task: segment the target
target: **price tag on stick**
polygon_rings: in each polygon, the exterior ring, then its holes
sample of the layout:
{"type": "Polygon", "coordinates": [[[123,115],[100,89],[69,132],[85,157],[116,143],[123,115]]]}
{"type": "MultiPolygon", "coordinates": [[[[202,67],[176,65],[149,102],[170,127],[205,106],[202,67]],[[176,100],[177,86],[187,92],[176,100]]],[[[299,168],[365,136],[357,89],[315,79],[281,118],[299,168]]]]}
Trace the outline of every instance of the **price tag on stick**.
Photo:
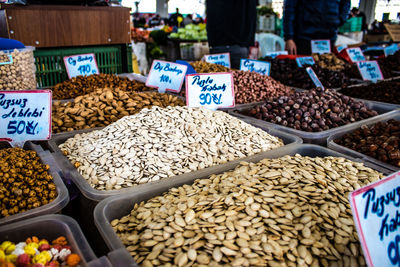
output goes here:
{"type": "Polygon", "coordinates": [[[354,48],[347,48],[346,51],[352,63],[355,63],[360,61],[364,61],[366,60],[364,55],[360,48],[358,47],[354,48]]]}
{"type": "Polygon", "coordinates": [[[186,100],[187,106],[192,107],[203,107],[214,110],[218,108],[223,108],[234,107],[235,104],[234,85],[232,73],[214,73],[210,74],[192,74],[186,76],[186,100]]]}
{"type": "Polygon", "coordinates": [[[352,192],[349,196],[351,206],[356,227],[363,250],[365,258],[369,267],[396,266],[400,266],[400,171],[390,176],[352,192]]]}
{"type": "Polygon", "coordinates": [[[315,63],[314,59],[312,59],[314,58],[310,56],[308,57],[300,57],[296,58],[296,60],[298,67],[303,67],[305,65],[314,65],[315,63]]]}
{"type": "Polygon", "coordinates": [[[0,91],[0,140],[4,140],[14,144],[21,144],[21,147],[25,141],[32,140],[48,140],[51,136],[51,120],[52,98],[52,90],[35,90],[33,91],[0,91]]]}
{"type": "Polygon", "coordinates": [[[92,52],[91,54],[87,54],[68,56],[64,57],[64,61],[65,65],[69,78],[70,79],[74,77],[82,75],[86,75],[99,74],[99,72],[95,56],[92,52]]]}
{"type": "Polygon", "coordinates": [[[365,80],[369,80],[375,82],[378,80],[383,80],[384,78],[377,61],[361,61],[356,63],[361,75],[364,81],[365,80]]]}
{"type": "Polygon", "coordinates": [[[250,59],[241,59],[240,70],[254,72],[256,72],[260,74],[269,76],[270,72],[271,63],[269,62],[261,61],[250,59]]]}
{"type": "Polygon", "coordinates": [[[157,88],[160,93],[164,93],[166,91],[170,91],[178,93],[180,92],[187,70],[187,66],[181,64],[169,62],[158,60],[154,60],[151,67],[150,72],[147,78],[146,82],[146,86],[154,88],[157,88]]]}
{"type": "Polygon", "coordinates": [[[324,89],[324,87],[313,70],[311,67],[307,67],[306,70],[309,76],[313,82],[316,86],[316,87],[320,87],[320,88],[324,89]]]}
{"type": "Polygon", "coordinates": [[[320,54],[331,53],[331,45],[330,40],[312,40],[311,43],[311,47],[312,53],[316,53],[320,54]]]}
{"type": "Polygon", "coordinates": [[[205,55],[203,60],[209,63],[218,64],[226,67],[229,68],[231,67],[230,60],[230,53],[220,53],[222,54],[217,54],[205,55]]]}

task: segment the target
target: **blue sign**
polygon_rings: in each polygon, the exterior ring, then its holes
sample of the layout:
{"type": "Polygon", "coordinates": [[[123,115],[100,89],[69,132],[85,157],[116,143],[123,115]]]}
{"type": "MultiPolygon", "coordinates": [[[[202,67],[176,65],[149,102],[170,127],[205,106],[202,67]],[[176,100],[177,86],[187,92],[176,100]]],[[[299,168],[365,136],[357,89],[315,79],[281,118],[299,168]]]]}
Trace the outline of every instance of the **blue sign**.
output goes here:
{"type": "Polygon", "coordinates": [[[331,53],[331,45],[330,40],[312,40],[311,43],[311,47],[312,53],[323,54],[327,53],[331,53]]]}
{"type": "Polygon", "coordinates": [[[269,62],[261,61],[250,59],[241,59],[240,70],[254,72],[256,72],[260,74],[269,76],[270,72],[271,63],[269,62]]]}
{"type": "Polygon", "coordinates": [[[158,60],[154,60],[151,67],[150,72],[147,78],[146,82],[146,86],[154,88],[157,88],[159,92],[163,93],[166,91],[170,91],[178,93],[180,92],[187,70],[187,66],[181,64],[163,61],[158,60]]]}
{"type": "Polygon", "coordinates": [[[230,60],[230,54],[228,53],[223,53],[219,54],[204,55],[204,60],[209,63],[211,63],[221,65],[225,67],[230,68],[231,65],[230,60]]]}
{"type": "Polygon", "coordinates": [[[368,80],[372,81],[383,80],[384,78],[377,61],[361,61],[356,63],[361,75],[363,79],[364,80],[368,80]]]}
{"type": "Polygon", "coordinates": [[[235,103],[234,86],[233,78],[232,73],[210,73],[208,74],[204,73],[202,74],[194,74],[186,76],[186,102],[187,106],[192,107],[203,107],[214,110],[218,108],[223,108],[234,107],[235,103]]]}
{"type": "Polygon", "coordinates": [[[280,55],[288,55],[288,51],[276,51],[272,52],[268,52],[264,55],[266,56],[274,58],[280,55]]]}
{"type": "Polygon", "coordinates": [[[52,94],[51,90],[34,90],[32,91],[0,91],[0,140],[4,140],[13,143],[18,143],[30,140],[45,140],[50,139],[51,133],[51,120],[52,94]]]}
{"type": "Polygon", "coordinates": [[[314,57],[309,56],[307,57],[297,57],[296,60],[298,67],[303,67],[305,65],[314,65],[315,63],[314,59],[312,58],[314,57]]]}
{"type": "Polygon", "coordinates": [[[324,87],[313,70],[311,67],[307,67],[306,70],[311,79],[316,86],[317,87],[323,88],[324,90],[324,87]]]}
{"type": "Polygon", "coordinates": [[[342,46],[337,46],[336,48],[338,53],[339,53],[345,49],[346,47],[347,49],[347,45],[340,45],[342,46]]]}
{"type": "Polygon", "coordinates": [[[397,44],[393,44],[384,48],[384,53],[386,57],[390,55],[392,55],[396,53],[399,49],[399,45],[397,44]]]}
{"type": "Polygon", "coordinates": [[[354,48],[350,48],[346,49],[346,51],[351,61],[351,62],[356,63],[354,62],[364,61],[366,60],[364,55],[360,48],[358,47],[354,48]]]}
{"type": "Polygon", "coordinates": [[[70,79],[74,77],[82,75],[82,76],[86,75],[99,74],[99,72],[95,56],[92,52],[91,54],[86,54],[70,56],[64,57],[64,61],[67,72],[70,79]]]}

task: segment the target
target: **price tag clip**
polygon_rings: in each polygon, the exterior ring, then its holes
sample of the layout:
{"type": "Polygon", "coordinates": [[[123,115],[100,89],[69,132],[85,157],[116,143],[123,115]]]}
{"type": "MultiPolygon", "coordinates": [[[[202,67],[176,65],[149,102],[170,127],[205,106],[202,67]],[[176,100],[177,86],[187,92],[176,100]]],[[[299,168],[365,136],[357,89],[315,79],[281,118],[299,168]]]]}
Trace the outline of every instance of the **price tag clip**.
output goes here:
{"type": "Polygon", "coordinates": [[[151,67],[149,74],[146,81],[146,86],[154,88],[157,88],[160,93],[164,93],[167,91],[171,91],[177,93],[179,93],[182,87],[183,81],[185,77],[187,69],[186,65],[170,62],[158,60],[154,60],[151,67]]]}
{"type": "Polygon", "coordinates": [[[51,120],[52,98],[52,90],[34,90],[32,91],[0,91],[0,140],[5,140],[9,142],[14,146],[23,146],[25,141],[36,140],[48,140],[51,136],[51,120]]]}
{"type": "Polygon", "coordinates": [[[87,54],[68,56],[64,57],[64,62],[68,75],[69,79],[73,78],[78,76],[85,75],[99,74],[99,71],[98,67],[94,53],[90,53],[92,54],[87,54]]]}
{"type": "Polygon", "coordinates": [[[192,74],[186,76],[186,102],[187,106],[192,107],[203,107],[214,110],[218,108],[223,108],[234,107],[235,103],[234,85],[232,73],[205,73],[201,74],[192,74]]]}
{"type": "Polygon", "coordinates": [[[269,62],[261,61],[250,59],[241,59],[240,70],[246,71],[255,72],[260,74],[269,76],[270,74],[271,63],[269,62]]]}

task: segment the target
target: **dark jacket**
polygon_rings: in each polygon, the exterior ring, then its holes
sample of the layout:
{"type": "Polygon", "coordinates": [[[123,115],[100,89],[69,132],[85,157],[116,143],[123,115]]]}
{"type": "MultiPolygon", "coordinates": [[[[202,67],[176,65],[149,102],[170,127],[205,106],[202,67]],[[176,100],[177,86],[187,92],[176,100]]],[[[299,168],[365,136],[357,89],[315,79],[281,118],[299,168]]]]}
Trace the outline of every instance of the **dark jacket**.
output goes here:
{"type": "Polygon", "coordinates": [[[284,5],[283,23],[285,40],[292,39],[302,39],[306,40],[319,39],[325,39],[336,40],[338,27],[344,23],[348,17],[350,9],[350,0],[285,0],[284,5]]]}
{"type": "Polygon", "coordinates": [[[254,45],[256,26],[256,22],[257,16],[256,12],[257,0],[206,0],[207,30],[208,40],[210,47],[221,46],[228,46],[238,45],[244,47],[249,47],[254,45]]]}

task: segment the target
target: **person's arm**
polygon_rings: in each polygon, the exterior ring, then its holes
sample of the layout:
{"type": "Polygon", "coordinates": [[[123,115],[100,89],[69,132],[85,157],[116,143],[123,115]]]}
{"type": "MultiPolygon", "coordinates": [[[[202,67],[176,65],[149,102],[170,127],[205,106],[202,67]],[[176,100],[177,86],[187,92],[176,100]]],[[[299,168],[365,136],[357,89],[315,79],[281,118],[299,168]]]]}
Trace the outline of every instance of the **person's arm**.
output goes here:
{"type": "Polygon", "coordinates": [[[287,50],[289,54],[297,54],[297,50],[295,42],[293,41],[294,35],[294,24],[296,9],[296,7],[298,0],[285,0],[284,3],[283,22],[284,38],[286,42],[285,49],[286,50],[287,50]]]}
{"type": "Polygon", "coordinates": [[[350,0],[341,0],[340,3],[339,18],[340,16],[340,24],[339,26],[343,25],[346,21],[349,15],[351,3],[350,0]]]}

